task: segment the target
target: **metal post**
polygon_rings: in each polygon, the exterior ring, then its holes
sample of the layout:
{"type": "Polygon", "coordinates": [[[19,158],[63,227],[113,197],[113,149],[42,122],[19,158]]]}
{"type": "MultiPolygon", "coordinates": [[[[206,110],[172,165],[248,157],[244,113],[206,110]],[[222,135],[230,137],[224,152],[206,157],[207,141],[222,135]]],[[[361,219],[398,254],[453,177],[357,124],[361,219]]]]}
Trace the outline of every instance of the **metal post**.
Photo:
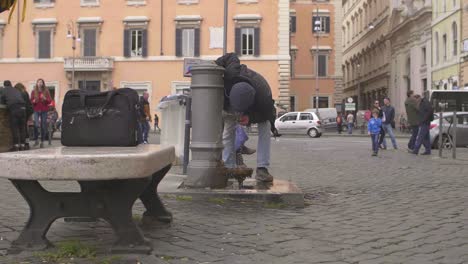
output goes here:
{"type": "Polygon", "coordinates": [[[20,58],[20,12],[21,6],[20,1],[17,1],[17,58],[20,58]]]}
{"type": "Polygon", "coordinates": [[[439,118],[439,138],[438,136],[439,142],[439,157],[442,158],[443,148],[443,117],[442,106],[443,105],[439,104],[440,109],[439,118]]]}
{"type": "Polygon", "coordinates": [[[227,52],[227,36],[228,12],[228,0],[224,0],[224,20],[223,37],[223,54],[224,56],[227,52]]]}
{"type": "MultiPolygon", "coordinates": [[[[319,71],[319,63],[318,59],[319,53],[319,34],[320,30],[315,30],[316,36],[316,78],[315,82],[316,102],[316,113],[318,117],[319,115],[319,110],[318,112],[319,104],[319,86],[318,88],[319,83],[318,79],[319,71]]],[[[314,24],[315,29],[317,29],[315,22],[319,20],[317,20],[319,17],[319,9],[317,5],[316,21],[315,19],[314,24]]]]}
{"type": "Polygon", "coordinates": [[[75,48],[76,50],[75,41],[75,36],[73,36],[73,42],[72,47],[73,51],[72,64],[72,83],[71,88],[74,89],[75,89],[75,48]]]}
{"type": "Polygon", "coordinates": [[[452,158],[455,159],[456,159],[456,149],[457,143],[456,145],[457,139],[457,126],[458,120],[457,113],[455,110],[453,113],[453,126],[452,149],[452,158]]]}
{"type": "Polygon", "coordinates": [[[183,170],[183,174],[186,175],[189,162],[190,148],[189,150],[190,144],[190,140],[191,120],[191,97],[187,95],[186,102],[185,125],[184,146],[184,151],[183,170]]]}
{"type": "Polygon", "coordinates": [[[190,147],[192,151],[192,159],[189,164],[188,169],[188,175],[183,186],[195,188],[224,188],[228,180],[221,165],[221,156],[223,148],[222,139],[223,124],[222,119],[222,114],[224,99],[224,82],[223,80],[224,68],[215,65],[216,64],[202,64],[195,66],[191,69],[192,75],[191,89],[192,103],[192,141],[190,147]]]}

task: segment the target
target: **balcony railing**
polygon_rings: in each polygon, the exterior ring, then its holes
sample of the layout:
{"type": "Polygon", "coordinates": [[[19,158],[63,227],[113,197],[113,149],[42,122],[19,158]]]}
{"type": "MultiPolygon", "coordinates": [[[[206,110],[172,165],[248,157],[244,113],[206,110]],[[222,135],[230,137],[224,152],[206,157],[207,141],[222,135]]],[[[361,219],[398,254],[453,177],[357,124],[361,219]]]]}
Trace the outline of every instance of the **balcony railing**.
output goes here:
{"type": "MultiPolygon", "coordinates": [[[[75,57],[74,61],[74,65],[75,71],[111,71],[113,68],[113,58],[107,57],[75,57]]],[[[72,71],[73,67],[73,57],[67,57],[64,61],[64,67],[66,71],[72,71]]]]}

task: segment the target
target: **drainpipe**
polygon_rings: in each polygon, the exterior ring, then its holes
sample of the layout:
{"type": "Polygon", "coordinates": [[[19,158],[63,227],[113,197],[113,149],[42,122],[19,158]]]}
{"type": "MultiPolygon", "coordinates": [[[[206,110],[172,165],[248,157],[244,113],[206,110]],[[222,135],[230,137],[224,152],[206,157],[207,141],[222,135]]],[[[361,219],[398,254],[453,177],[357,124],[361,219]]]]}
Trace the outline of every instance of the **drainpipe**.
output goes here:
{"type": "Polygon", "coordinates": [[[21,7],[20,5],[20,1],[17,1],[17,58],[20,58],[20,11],[21,7]]]}
{"type": "Polygon", "coordinates": [[[160,55],[162,56],[164,55],[163,50],[163,5],[164,0],[160,0],[160,32],[160,55]]]}

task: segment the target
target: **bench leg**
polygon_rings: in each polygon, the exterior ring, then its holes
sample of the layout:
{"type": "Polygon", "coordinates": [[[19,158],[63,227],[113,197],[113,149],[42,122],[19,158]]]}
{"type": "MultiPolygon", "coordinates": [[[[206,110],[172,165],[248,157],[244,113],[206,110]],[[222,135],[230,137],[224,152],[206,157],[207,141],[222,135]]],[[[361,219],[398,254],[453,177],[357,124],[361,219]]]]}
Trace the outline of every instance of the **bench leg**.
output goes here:
{"type": "Polygon", "coordinates": [[[134,203],[139,196],[148,186],[152,179],[150,177],[139,179],[103,181],[93,181],[79,182],[82,188],[82,193],[47,192],[37,181],[29,180],[10,180],[28,203],[30,208],[30,217],[19,237],[13,244],[9,252],[13,254],[26,249],[42,250],[53,245],[47,240],[46,235],[51,225],[56,219],[64,217],[86,217],[101,218],[110,223],[118,238],[111,251],[117,253],[150,253],[152,249],[150,244],[145,240],[140,230],[132,219],[132,208],[134,203]]]}
{"type": "Polygon", "coordinates": [[[55,221],[56,217],[48,211],[48,207],[50,200],[46,190],[36,181],[14,180],[10,180],[29,205],[30,211],[29,219],[17,240],[13,241],[12,246],[7,252],[11,254],[16,254],[26,249],[39,250],[43,250],[52,246],[52,244],[47,240],[46,235],[51,225],[55,221]]]}
{"type": "Polygon", "coordinates": [[[153,174],[151,182],[147,187],[143,193],[139,197],[146,209],[146,211],[143,215],[142,223],[149,223],[155,220],[166,223],[170,223],[172,220],[172,214],[166,209],[157,193],[157,188],[160,182],[164,177],[171,167],[170,165],[153,174]]]}

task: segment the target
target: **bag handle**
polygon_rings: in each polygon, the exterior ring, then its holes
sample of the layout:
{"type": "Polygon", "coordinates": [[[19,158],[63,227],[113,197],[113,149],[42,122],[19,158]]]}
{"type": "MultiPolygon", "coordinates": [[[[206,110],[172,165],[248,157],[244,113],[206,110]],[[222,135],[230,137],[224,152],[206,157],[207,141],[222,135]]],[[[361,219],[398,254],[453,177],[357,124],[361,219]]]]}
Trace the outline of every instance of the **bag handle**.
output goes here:
{"type": "Polygon", "coordinates": [[[84,109],[88,118],[91,119],[95,118],[99,118],[103,116],[107,109],[106,108],[110,102],[113,97],[119,93],[116,91],[112,91],[108,92],[106,99],[106,100],[103,105],[102,105],[98,107],[87,107],[86,104],[86,98],[90,95],[83,91],[80,91],[80,99],[81,105],[84,109]]]}

